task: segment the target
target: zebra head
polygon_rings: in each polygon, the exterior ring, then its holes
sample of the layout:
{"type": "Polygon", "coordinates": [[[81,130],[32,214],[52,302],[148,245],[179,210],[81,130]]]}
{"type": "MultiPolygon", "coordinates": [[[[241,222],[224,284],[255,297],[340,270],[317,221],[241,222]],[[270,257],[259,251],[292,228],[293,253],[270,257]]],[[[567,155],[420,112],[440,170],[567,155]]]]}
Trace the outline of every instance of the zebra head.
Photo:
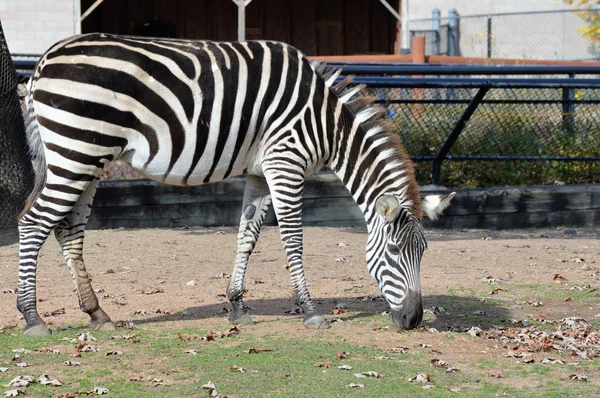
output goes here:
{"type": "MultiPolygon", "coordinates": [[[[367,260],[370,274],[377,280],[379,287],[391,309],[394,323],[399,327],[405,329],[412,329],[418,326],[423,318],[423,310],[421,298],[420,277],[420,264],[427,242],[419,214],[415,214],[413,203],[393,194],[384,194],[378,198],[375,204],[376,215],[372,218],[367,245],[367,260]]],[[[422,203],[423,213],[433,220],[448,206],[455,193],[448,195],[432,195],[425,197],[422,203]]]]}

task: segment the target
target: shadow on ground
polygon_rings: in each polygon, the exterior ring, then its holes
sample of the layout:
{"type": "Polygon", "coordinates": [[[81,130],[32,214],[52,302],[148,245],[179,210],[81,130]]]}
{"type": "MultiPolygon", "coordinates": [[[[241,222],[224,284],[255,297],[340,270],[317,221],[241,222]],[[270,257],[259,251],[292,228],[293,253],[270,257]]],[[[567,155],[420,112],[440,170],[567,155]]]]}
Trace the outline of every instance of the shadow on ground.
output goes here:
{"type": "MultiPolygon", "coordinates": [[[[429,310],[435,307],[443,307],[446,313],[426,314],[423,326],[441,331],[468,329],[473,326],[477,326],[485,330],[501,325],[505,327],[512,327],[506,320],[511,319],[510,302],[498,302],[458,296],[435,295],[423,297],[424,309],[429,310]]],[[[316,299],[320,309],[325,313],[328,318],[337,318],[346,321],[378,315],[385,311],[389,311],[387,304],[380,298],[368,301],[363,301],[363,297],[341,299],[316,299]],[[349,312],[335,315],[330,314],[340,302],[346,304],[349,312]]],[[[225,320],[231,307],[227,301],[221,303],[190,307],[182,312],[188,314],[183,316],[181,312],[134,319],[135,324],[141,324],[188,320],[200,320],[221,317],[225,320]]],[[[301,322],[302,314],[288,314],[284,312],[297,308],[292,299],[260,299],[244,301],[250,309],[251,315],[262,316],[275,316],[293,319],[297,319],[301,322]]]]}

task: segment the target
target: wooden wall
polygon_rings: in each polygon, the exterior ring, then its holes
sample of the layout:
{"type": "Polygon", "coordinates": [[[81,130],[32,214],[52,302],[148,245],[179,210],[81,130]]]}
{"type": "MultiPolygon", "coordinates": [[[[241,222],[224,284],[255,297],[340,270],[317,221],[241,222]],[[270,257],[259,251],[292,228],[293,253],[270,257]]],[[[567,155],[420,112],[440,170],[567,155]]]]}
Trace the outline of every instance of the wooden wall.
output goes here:
{"type": "MultiPolygon", "coordinates": [[[[287,42],[299,48],[308,55],[392,54],[397,34],[397,24],[395,19],[378,0],[255,0],[246,8],[246,29],[247,39],[266,39],[287,42]]],[[[105,0],[83,23],[82,32],[102,32],[122,34],[135,34],[142,24],[155,20],[167,22],[173,25],[176,37],[182,38],[220,40],[237,40],[237,6],[230,0],[105,0]]],[[[82,0],[82,10],[86,10],[94,0],[82,0]]],[[[387,0],[397,10],[400,0],[387,0]]]]}

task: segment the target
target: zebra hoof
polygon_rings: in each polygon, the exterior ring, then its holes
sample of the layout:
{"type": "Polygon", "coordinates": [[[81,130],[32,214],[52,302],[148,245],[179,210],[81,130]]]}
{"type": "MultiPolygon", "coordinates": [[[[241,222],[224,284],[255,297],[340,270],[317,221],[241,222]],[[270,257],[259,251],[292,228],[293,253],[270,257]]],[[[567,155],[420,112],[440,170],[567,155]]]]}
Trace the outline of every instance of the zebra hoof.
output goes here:
{"type": "Polygon", "coordinates": [[[232,312],[228,319],[231,323],[238,325],[251,325],[255,324],[255,322],[252,318],[248,312],[244,312],[241,314],[237,314],[234,312],[232,312]]]}
{"type": "Polygon", "coordinates": [[[91,322],[87,327],[95,331],[116,331],[116,327],[112,321],[107,321],[101,323],[91,322]]]}
{"type": "Polygon", "coordinates": [[[26,326],[24,330],[24,335],[35,336],[46,336],[51,335],[51,334],[50,330],[46,327],[46,325],[42,323],[43,324],[39,324],[32,326],[26,326]]]}
{"type": "Polygon", "coordinates": [[[303,323],[306,328],[317,329],[326,329],[330,328],[330,326],[327,320],[324,316],[320,315],[309,315],[304,318],[303,323]]]}

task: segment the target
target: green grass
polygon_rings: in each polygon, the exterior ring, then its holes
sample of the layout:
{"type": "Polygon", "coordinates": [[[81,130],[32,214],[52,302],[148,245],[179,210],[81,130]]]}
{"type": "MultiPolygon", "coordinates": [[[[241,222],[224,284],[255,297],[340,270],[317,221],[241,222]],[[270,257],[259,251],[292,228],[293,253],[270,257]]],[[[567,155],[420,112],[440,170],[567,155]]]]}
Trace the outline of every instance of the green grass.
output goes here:
{"type": "MultiPolygon", "coordinates": [[[[206,331],[190,328],[179,330],[161,329],[157,324],[142,330],[92,334],[99,340],[93,343],[101,352],[82,354],[80,367],[66,367],[61,363],[72,359],[74,343],[62,341],[63,337],[73,338],[78,330],[63,331],[48,337],[23,336],[20,331],[0,335],[0,361],[10,370],[0,374],[0,383],[5,384],[16,375],[29,374],[37,378],[42,372],[57,377],[65,384],[60,387],[50,387],[33,384],[26,389],[29,396],[48,397],[75,391],[89,391],[96,386],[108,388],[112,397],[168,397],[207,396],[201,386],[209,381],[213,382],[221,394],[229,394],[237,397],[270,396],[302,397],[309,396],[327,397],[424,396],[443,397],[456,395],[448,388],[458,388],[463,396],[481,396],[507,393],[518,396],[563,396],[564,384],[552,382],[560,368],[552,365],[533,365],[510,361],[502,364],[507,375],[538,380],[540,386],[534,391],[505,384],[486,375],[486,370],[499,368],[498,361],[479,360],[469,368],[468,363],[455,364],[462,371],[448,374],[441,368],[430,367],[429,362],[433,354],[412,348],[407,354],[395,354],[379,349],[336,340],[331,330],[308,338],[285,338],[272,334],[257,336],[244,330],[239,335],[208,342],[195,339],[184,341],[177,336],[204,336],[206,331]],[[22,370],[11,365],[12,349],[23,348],[34,350],[42,347],[54,347],[61,350],[61,354],[35,353],[21,354],[21,359],[32,365],[22,370]],[[420,373],[428,373],[433,379],[435,387],[425,391],[420,383],[408,382],[408,378],[420,373]],[[356,378],[353,374],[374,370],[385,378],[356,378]],[[137,340],[111,340],[110,336],[135,333],[137,340]],[[247,353],[252,347],[273,350],[256,354],[247,353]],[[154,387],[150,379],[164,379],[164,385],[154,387]],[[121,350],[121,356],[105,356],[106,351],[121,350]],[[352,389],[346,386],[352,383],[365,384],[363,389],[352,389]],[[233,365],[246,369],[245,373],[230,371],[233,365]],[[346,359],[337,359],[336,352],[348,352],[346,359]],[[349,371],[337,369],[342,363],[354,368],[349,371]],[[144,381],[127,381],[133,376],[142,376],[144,381]],[[197,349],[197,355],[185,354],[191,348],[197,349]],[[330,367],[316,367],[317,363],[330,363],[330,367]],[[375,359],[380,356],[389,357],[394,359],[375,359]]],[[[574,386],[571,392],[589,396],[591,383],[574,386]]],[[[593,370],[600,364],[596,359],[587,363],[585,370],[593,370]]],[[[387,332],[392,342],[402,345],[397,333],[387,332]]],[[[377,318],[364,317],[362,322],[378,322],[377,318]]],[[[453,339],[455,334],[445,333],[446,338],[453,339]]],[[[418,332],[406,332],[407,337],[418,332]]]]}

